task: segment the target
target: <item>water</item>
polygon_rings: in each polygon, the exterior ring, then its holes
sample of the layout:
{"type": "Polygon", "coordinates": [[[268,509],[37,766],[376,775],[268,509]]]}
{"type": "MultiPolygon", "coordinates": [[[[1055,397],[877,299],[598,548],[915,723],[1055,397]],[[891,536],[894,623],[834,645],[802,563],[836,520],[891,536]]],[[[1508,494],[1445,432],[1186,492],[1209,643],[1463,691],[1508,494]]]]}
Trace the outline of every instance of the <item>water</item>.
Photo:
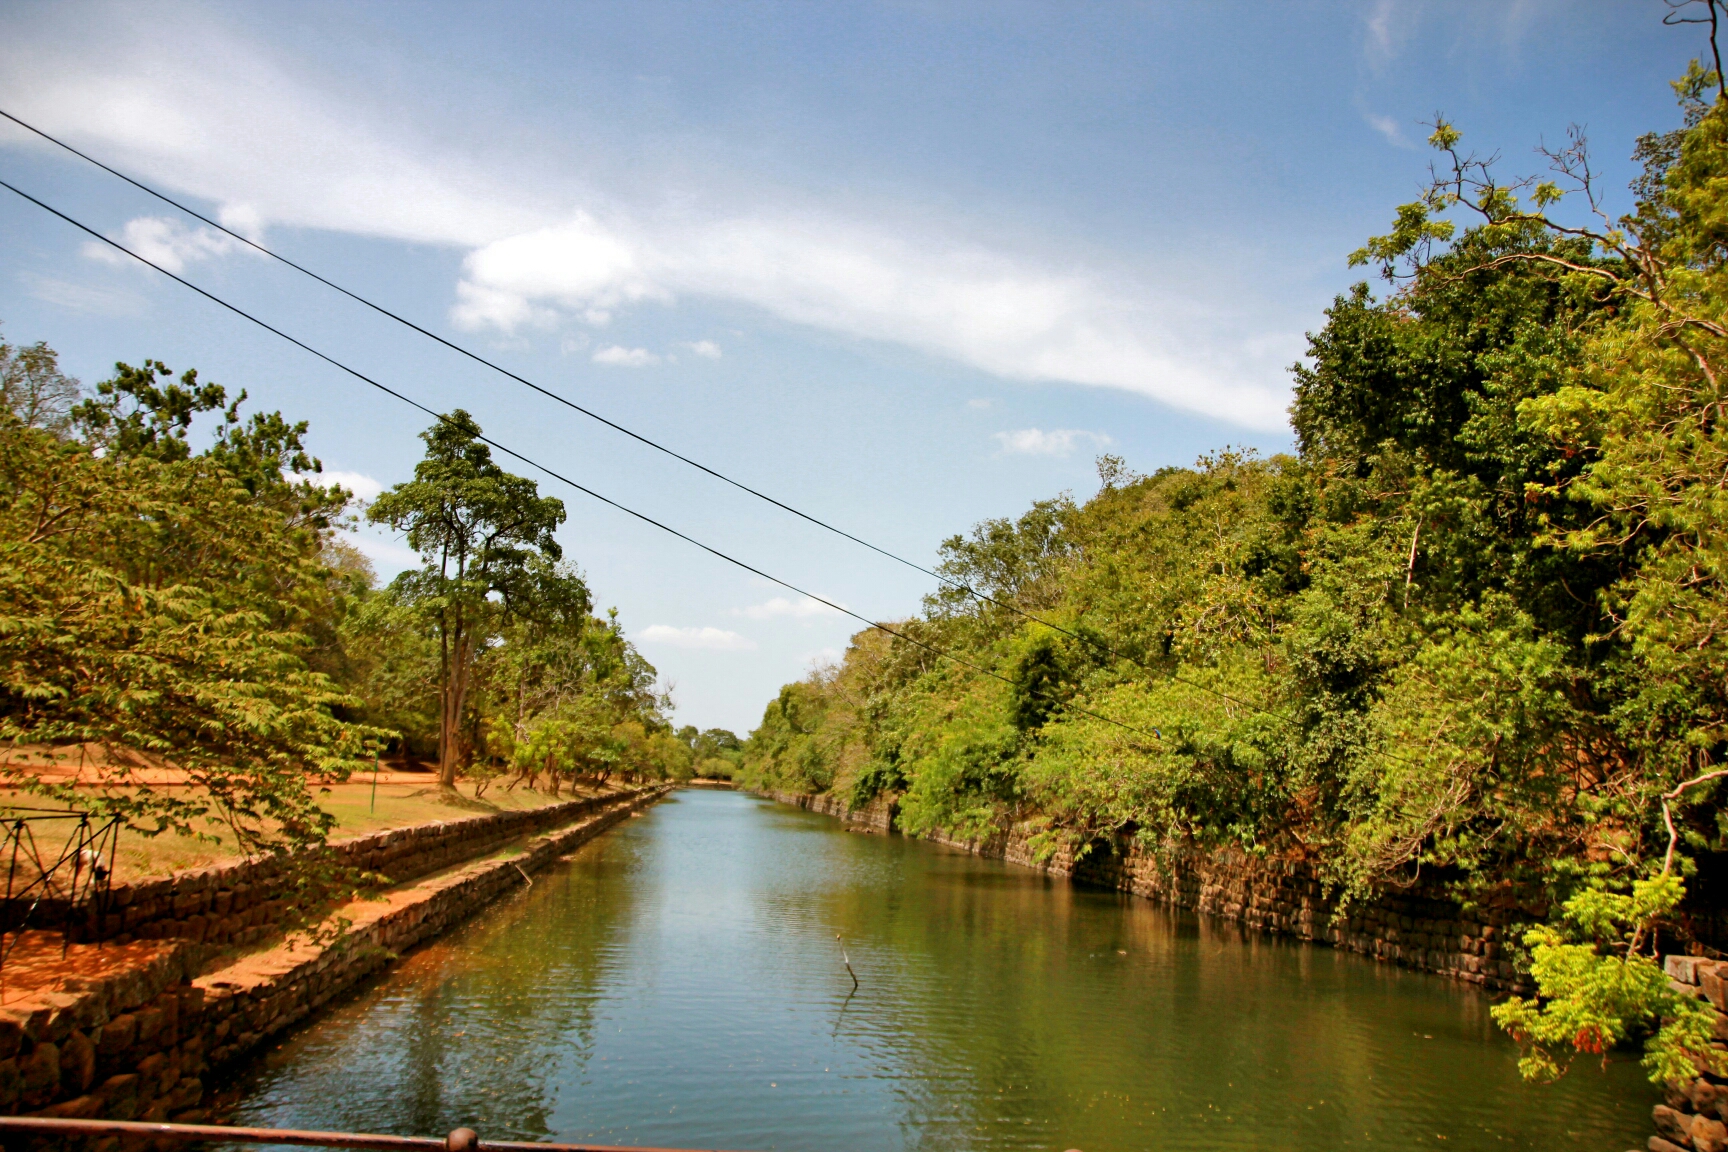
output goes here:
{"type": "Polygon", "coordinates": [[[604,836],[458,932],[410,956],[392,974],[275,1050],[245,1081],[231,1122],[426,1135],[471,1125],[485,1137],[744,1149],[1087,1149],[1325,1149],[1422,1145],[1447,1149],[1577,1148],[1611,1152],[1644,1145],[1655,1095],[1632,1061],[1578,1067],[1560,1086],[1529,1088],[1518,1081],[1515,1049],[1493,1030],[1485,997],[1464,986],[1325,949],[1259,938],[1112,893],[1077,890],[1023,870],[898,837],[847,833],[835,821],[731,792],[684,791],[604,836]],[[860,983],[855,996],[840,950],[846,950],[860,983]]]}

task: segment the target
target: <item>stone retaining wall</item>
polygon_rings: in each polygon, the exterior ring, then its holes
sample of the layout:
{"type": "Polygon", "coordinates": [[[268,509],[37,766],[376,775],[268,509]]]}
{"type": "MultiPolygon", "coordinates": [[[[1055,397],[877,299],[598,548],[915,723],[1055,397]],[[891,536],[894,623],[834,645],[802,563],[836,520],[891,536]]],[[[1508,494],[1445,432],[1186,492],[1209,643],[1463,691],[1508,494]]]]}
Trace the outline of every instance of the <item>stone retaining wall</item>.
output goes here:
{"type": "MultiPolygon", "coordinates": [[[[135,884],[115,884],[101,939],[123,944],[135,939],[184,939],[215,947],[250,945],[270,935],[290,903],[276,894],[279,869],[267,861],[223,864],[135,884]]],[[[391,829],[330,843],[340,863],[386,875],[392,883],[401,883],[488,852],[522,836],[569,823],[612,803],[616,796],[601,796],[561,802],[535,809],[475,815],[441,822],[391,829]]],[[[46,900],[34,908],[29,921],[33,927],[59,927],[65,922],[65,906],[46,900]]],[[[81,922],[74,934],[94,939],[93,926],[81,922]]]]}
{"type": "MultiPolygon", "coordinates": [[[[1516,970],[1503,942],[1514,922],[1540,919],[1540,911],[1513,907],[1467,909],[1433,889],[1419,887],[1400,892],[1383,892],[1374,900],[1353,905],[1341,920],[1339,902],[1327,896],[1313,868],[1303,863],[1258,859],[1235,851],[1161,861],[1135,844],[1118,844],[1113,851],[1096,851],[1077,865],[1068,852],[1040,861],[1025,835],[1017,831],[973,842],[938,834],[927,837],[935,842],[1085,883],[1129,892],[1155,901],[1237,922],[1252,929],[1334,946],[1407,967],[1438,973],[1489,988],[1524,990],[1528,983],[1516,970]]],[[[769,798],[848,821],[887,830],[894,827],[898,809],[891,798],[880,797],[856,810],[842,796],[768,793],[769,798]]]]}
{"type": "MultiPolygon", "coordinates": [[[[1653,1118],[1658,1135],[1648,1138],[1647,1152],[1679,1152],[1687,1148],[1699,1152],[1728,1152],[1728,1078],[1708,1076],[1682,1084],[1668,1086],[1665,1104],[1654,1107],[1653,1118]]],[[[1715,1012],[1715,1046],[1728,1048],[1728,966],[1728,962],[1707,960],[1701,957],[1672,955],[1665,958],[1664,966],[1673,988],[1707,1002],[1715,1012]]]]}
{"type": "MultiPolygon", "coordinates": [[[[669,788],[661,786],[615,795],[576,811],[577,822],[526,842],[519,854],[474,861],[384,894],[383,899],[353,902],[340,913],[351,922],[345,934],[329,945],[284,945],[243,958],[213,974],[196,974],[205,948],[190,939],[143,940],[104,946],[112,954],[102,976],[62,981],[61,989],[0,1008],[0,1112],[83,1118],[201,1121],[205,1081],[210,1071],[235,1062],[388,965],[402,952],[447,930],[572,849],[662,797],[669,788]]],[[[117,1137],[94,1145],[95,1149],[117,1148],[117,1137]]]]}

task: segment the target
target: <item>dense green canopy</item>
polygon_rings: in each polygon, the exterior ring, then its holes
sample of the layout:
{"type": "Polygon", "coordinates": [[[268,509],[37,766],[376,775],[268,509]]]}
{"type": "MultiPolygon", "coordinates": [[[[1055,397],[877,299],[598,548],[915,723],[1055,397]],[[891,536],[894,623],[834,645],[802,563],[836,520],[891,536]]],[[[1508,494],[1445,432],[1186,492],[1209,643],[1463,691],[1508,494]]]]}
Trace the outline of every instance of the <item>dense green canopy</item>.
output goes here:
{"type": "MultiPolygon", "coordinates": [[[[898,794],[905,828],[975,835],[1020,825],[1048,850],[1111,851],[1127,837],[1158,853],[1224,848],[1309,860],[1351,898],[1421,877],[1548,907],[1588,954],[1644,963],[1658,925],[1671,942],[1687,930],[1672,879],[1724,845],[1715,776],[1728,750],[1728,428],[1725,420],[1728,103],[1717,100],[1717,76],[1697,66],[1679,86],[1686,126],[1638,143],[1646,169],[1628,217],[1581,226],[1599,202],[1581,136],[1551,156],[1545,178],[1503,184],[1492,166],[1460,152],[1457,130],[1439,122],[1432,141],[1442,157],[1433,188],[1353,258],[1380,267],[1391,289],[1378,297],[1366,282],[1335,301],[1294,377],[1298,455],[1264,459],[1228,450],[1137,478],[1115,457],[1100,460],[1101,490],[1087,502],[1043,501],[1016,520],[991,521],[942,545],[944,586],[902,630],[1000,676],[996,680],[874,631],[856,635],[843,663],[784,688],[745,747],[744,779],[774,789],[898,794]],[[1599,904],[1653,874],[1669,878],[1637,900],[1599,904]],[[1673,852],[1664,812],[1678,820],[1673,852]]],[[[1697,1031],[1670,1034],[1653,1067],[1666,1076],[1696,1057],[1697,1031]]],[[[1555,1035],[1507,1017],[1532,1045],[1555,1035]]],[[[1626,1002],[1677,1016],[1652,993],[1626,1002]]],[[[1585,997],[1587,981],[1544,993],[1585,997]]]]}

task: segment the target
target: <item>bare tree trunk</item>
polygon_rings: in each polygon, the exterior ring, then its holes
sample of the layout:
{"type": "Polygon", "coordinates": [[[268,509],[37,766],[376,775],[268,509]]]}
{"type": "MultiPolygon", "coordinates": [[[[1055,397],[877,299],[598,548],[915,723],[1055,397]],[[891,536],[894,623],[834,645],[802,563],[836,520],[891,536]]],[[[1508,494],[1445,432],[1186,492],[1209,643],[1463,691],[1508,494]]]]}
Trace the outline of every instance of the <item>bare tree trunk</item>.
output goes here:
{"type": "Polygon", "coordinates": [[[452,649],[440,729],[440,786],[454,789],[460,759],[460,727],[469,675],[469,641],[467,636],[459,633],[452,649]]]}

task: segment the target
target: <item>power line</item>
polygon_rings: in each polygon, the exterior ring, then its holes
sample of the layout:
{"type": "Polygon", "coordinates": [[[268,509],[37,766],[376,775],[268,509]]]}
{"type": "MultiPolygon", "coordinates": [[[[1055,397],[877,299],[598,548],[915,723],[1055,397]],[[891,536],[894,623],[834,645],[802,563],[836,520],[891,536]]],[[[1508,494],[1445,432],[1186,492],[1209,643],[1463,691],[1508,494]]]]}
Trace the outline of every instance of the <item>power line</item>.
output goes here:
{"type": "Polygon", "coordinates": [[[1147,663],[1096,638],[1048,620],[859,537],[820,518],[785,503],[558,394],[434,332],[223,225],[162,192],[110,166],[0,108],[0,116],[153,197],[389,319],[564,406],[794,516],[939,581],[967,595],[1065,635],[1111,657],[1294,726],[1298,723],[1289,717],[1147,663]]]}
{"type": "MultiPolygon", "coordinates": [[[[753,566],[660,521],[604,495],[482,434],[478,440],[562,483],[750,573],[856,619],[862,623],[971,670],[1013,686],[1013,680],[944,649],[870,619],[842,605],[816,595],[753,566]]],[[[355,378],[441,422],[452,423],[447,415],[439,413],[306,343],[139,254],[2,179],[0,186],[105,244],[146,265],[214,303],[355,378]]],[[[1066,708],[1138,734],[1162,738],[1157,728],[1149,731],[1070,703],[1066,708]]]]}

